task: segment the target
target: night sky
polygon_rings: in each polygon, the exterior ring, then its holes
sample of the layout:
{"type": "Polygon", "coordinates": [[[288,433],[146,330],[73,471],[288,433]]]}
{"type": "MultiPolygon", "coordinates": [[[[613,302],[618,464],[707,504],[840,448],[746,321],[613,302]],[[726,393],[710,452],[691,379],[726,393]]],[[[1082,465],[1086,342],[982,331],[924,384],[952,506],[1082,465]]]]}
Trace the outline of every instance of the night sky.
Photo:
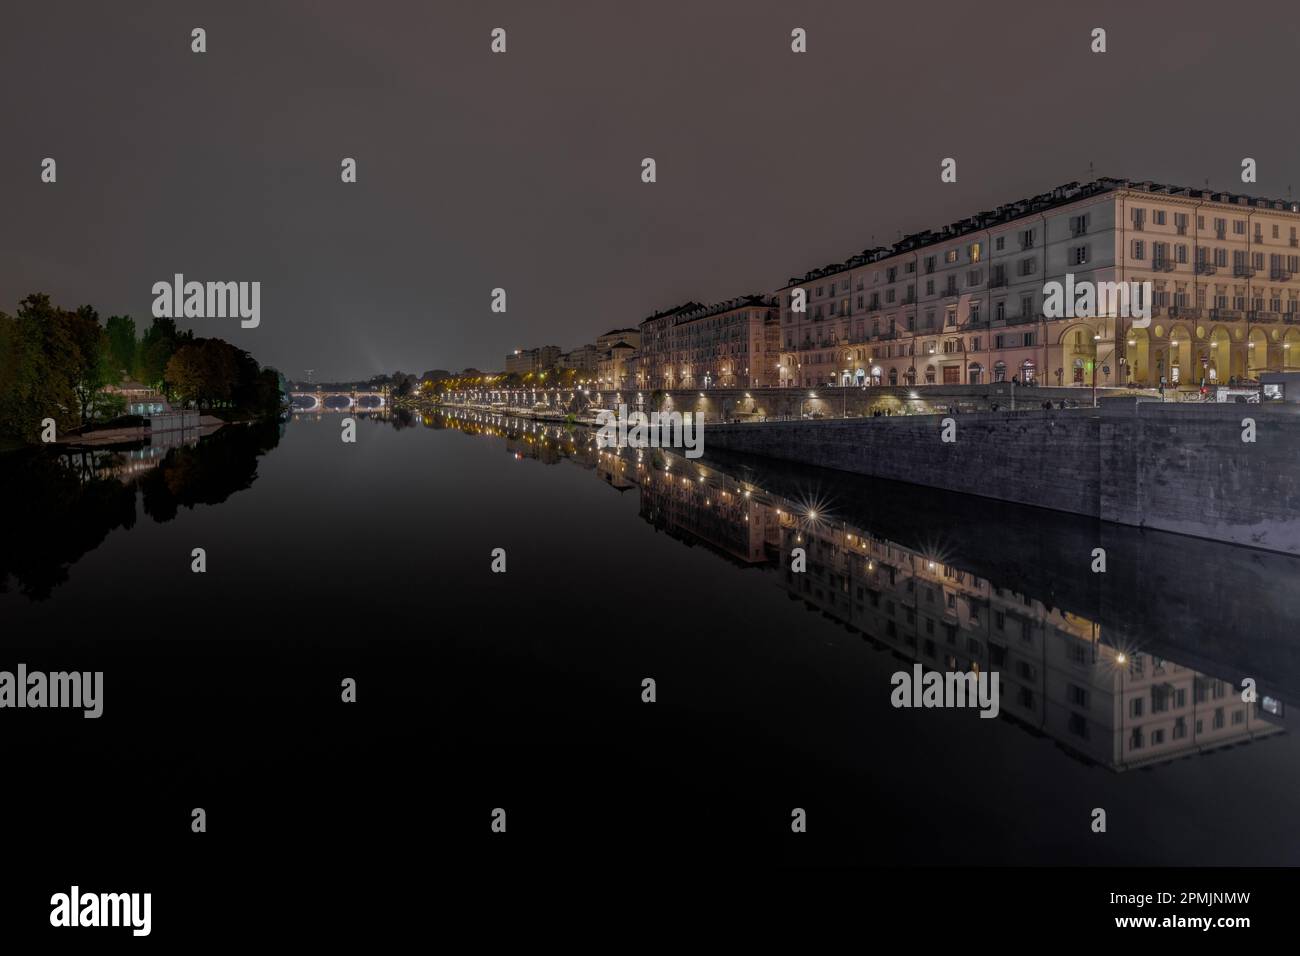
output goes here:
{"type": "Polygon", "coordinates": [[[612,3],[75,2],[7,0],[0,13],[0,309],[11,312],[26,293],[46,290],[64,307],[90,302],[104,315],[126,312],[149,324],[153,283],[180,272],[196,280],[262,281],[262,325],[245,331],[235,319],[192,319],[196,334],[222,336],[297,379],[312,367],[317,381],[360,378],[395,369],[501,368],[506,350],[552,343],[567,349],[688,298],[706,302],[778,288],[792,275],[1069,181],[1105,174],[1281,197],[1300,182],[1300,128],[1293,120],[1300,24],[1293,3],[868,3],[757,0],[612,3]],[[958,183],[940,184],[939,161],[957,158],[958,183]],[[343,157],[358,159],[359,183],[339,182],[343,157]],[[1258,184],[1240,184],[1241,159],[1258,160],[1258,184]],[[507,288],[509,312],[490,313],[490,290],[507,288]],[[790,30],[807,29],[809,53],[790,53],[790,30]],[[489,32],[508,30],[508,53],[491,55],[489,32]],[[208,53],[190,53],[191,28],[206,28],[208,53]],[[1090,53],[1090,30],[1107,29],[1108,53],[1090,53]],[[41,159],[57,159],[58,183],[40,182],[41,159]],[[640,182],[640,161],[657,159],[658,183],[640,182]]]}

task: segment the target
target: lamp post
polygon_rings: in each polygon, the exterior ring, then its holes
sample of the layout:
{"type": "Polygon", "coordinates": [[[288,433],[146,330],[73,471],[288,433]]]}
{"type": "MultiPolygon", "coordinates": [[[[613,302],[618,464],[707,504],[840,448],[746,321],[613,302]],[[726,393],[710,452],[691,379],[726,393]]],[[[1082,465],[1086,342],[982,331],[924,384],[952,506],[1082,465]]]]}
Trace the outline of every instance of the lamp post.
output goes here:
{"type": "Polygon", "coordinates": [[[1092,361],[1092,399],[1094,408],[1098,408],[1097,380],[1098,364],[1098,357],[1099,345],[1101,338],[1100,334],[1094,334],[1093,338],[1094,342],[1094,355],[1092,361]]]}

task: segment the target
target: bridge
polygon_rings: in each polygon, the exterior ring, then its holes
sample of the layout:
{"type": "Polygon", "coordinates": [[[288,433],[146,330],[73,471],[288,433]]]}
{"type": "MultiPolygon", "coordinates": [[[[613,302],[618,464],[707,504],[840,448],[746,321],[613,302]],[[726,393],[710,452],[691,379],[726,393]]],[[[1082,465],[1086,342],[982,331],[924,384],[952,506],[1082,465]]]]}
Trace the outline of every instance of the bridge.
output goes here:
{"type": "Polygon", "coordinates": [[[388,402],[388,394],[386,389],[319,389],[311,391],[293,390],[289,392],[294,411],[303,412],[324,412],[377,411],[386,407],[388,402]]]}

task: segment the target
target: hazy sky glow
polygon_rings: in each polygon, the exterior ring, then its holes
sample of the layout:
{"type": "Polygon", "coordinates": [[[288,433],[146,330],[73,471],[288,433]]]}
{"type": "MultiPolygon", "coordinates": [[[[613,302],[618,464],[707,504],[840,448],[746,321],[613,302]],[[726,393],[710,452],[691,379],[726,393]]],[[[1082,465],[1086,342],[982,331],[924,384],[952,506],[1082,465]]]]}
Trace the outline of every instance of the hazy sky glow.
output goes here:
{"type": "Polygon", "coordinates": [[[439,367],[501,368],[506,350],[548,343],[569,348],[670,304],[773,290],[796,273],[976,212],[1096,173],[1285,197],[1296,176],[1300,131],[1290,118],[1300,23],[1293,4],[1113,3],[878,4],[815,2],[498,3],[294,2],[225,3],[7,3],[0,13],[0,112],[6,135],[0,154],[0,310],[39,289],[69,307],[85,302],[149,322],[152,283],[172,277],[262,282],[262,325],[244,331],[236,320],[193,320],[196,333],[221,335],[295,378],[314,367],[318,381],[439,367]],[[1248,155],[1259,162],[1259,184],[1242,187],[1239,162],[1248,155]],[[1108,54],[1088,52],[1092,27],[1108,29],[1108,54]],[[958,159],[958,183],[940,184],[939,160],[958,159]],[[508,289],[509,313],[489,312],[492,287],[508,289]],[[341,158],[358,159],[359,183],[340,183],[341,158]],[[808,30],[808,54],[789,52],[790,29],[808,30]],[[507,29],[509,52],[490,54],[489,31],[507,29]],[[208,53],[190,53],[190,29],[207,29],[208,53]],[[40,183],[40,161],[58,160],[58,184],[40,183]],[[640,183],[640,160],[655,157],[659,182],[640,183]]]}

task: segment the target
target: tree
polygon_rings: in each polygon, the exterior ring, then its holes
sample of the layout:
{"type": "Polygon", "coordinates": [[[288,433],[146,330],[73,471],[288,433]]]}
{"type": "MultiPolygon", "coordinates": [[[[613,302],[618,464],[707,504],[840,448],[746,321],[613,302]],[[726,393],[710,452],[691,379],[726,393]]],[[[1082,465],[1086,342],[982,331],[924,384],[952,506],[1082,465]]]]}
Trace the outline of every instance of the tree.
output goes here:
{"type": "Polygon", "coordinates": [[[197,346],[191,344],[183,346],[169,357],[162,376],[176,395],[184,401],[191,401],[200,406],[206,391],[205,371],[201,354],[197,346]]]}
{"type": "Polygon", "coordinates": [[[135,320],[129,316],[110,316],[106,324],[106,331],[108,338],[108,350],[115,370],[128,375],[135,371],[137,346],[135,320]]]}
{"type": "Polygon", "coordinates": [[[179,347],[195,340],[191,332],[179,332],[172,318],[155,318],[142,337],[136,351],[135,377],[141,382],[167,390],[166,367],[170,358],[179,347]]]}
{"type": "Polygon", "coordinates": [[[80,357],[66,313],[53,306],[46,294],[31,294],[22,300],[15,316],[0,315],[0,388],[0,428],[13,437],[35,440],[39,437],[43,418],[53,418],[61,432],[74,427],[78,419],[78,401],[72,385],[80,357]]]}
{"type": "Polygon", "coordinates": [[[72,313],[61,312],[61,319],[66,322],[75,346],[74,365],[69,371],[72,388],[78,400],[81,424],[85,426],[95,416],[97,399],[104,386],[120,381],[109,352],[108,336],[100,324],[97,311],[92,306],[84,305],[72,313]]]}

